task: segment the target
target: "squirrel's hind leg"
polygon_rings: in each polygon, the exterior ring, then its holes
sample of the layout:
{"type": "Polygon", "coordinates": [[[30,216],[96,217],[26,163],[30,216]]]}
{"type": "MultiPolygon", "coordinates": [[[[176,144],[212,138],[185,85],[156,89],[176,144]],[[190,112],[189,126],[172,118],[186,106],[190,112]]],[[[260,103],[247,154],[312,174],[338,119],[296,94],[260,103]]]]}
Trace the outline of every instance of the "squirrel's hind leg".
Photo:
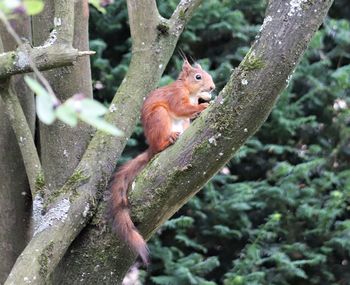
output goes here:
{"type": "Polygon", "coordinates": [[[171,118],[167,109],[163,107],[159,107],[154,110],[147,118],[144,122],[145,135],[149,145],[153,152],[156,153],[160,152],[166,148],[174,142],[174,137],[171,130],[171,118]]]}

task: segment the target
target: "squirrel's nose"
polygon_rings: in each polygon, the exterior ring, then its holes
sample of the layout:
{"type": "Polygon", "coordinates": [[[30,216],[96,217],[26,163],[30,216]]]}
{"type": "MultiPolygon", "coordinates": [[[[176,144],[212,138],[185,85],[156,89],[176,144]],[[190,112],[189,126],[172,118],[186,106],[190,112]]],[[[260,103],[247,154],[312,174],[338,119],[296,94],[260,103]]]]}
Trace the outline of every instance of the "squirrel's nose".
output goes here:
{"type": "Polygon", "coordinates": [[[215,85],[211,85],[213,86],[210,86],[209,90],[210,88],[210,92],[214,90],[215,90],[215,85]]]}

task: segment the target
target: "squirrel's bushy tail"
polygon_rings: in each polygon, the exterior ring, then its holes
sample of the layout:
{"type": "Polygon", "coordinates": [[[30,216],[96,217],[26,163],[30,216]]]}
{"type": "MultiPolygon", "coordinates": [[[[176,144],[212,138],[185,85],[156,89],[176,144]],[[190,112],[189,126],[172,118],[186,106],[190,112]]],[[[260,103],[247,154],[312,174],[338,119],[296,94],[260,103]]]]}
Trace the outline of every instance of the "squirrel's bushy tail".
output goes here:
{"type": "Polygon", "coordinates": [[[115,230],[122,239],[127,242],[131,249],[140,256],[145,264],[149,263],[148,257],[149,251],[146,242],[136,228],[130,217],[128,195],[128,190],[131,184],[138,174],[141,171],[154,155],[150,149],[149,149],[144,152],[122,166],[115,174],[110,188],[111,190],[110,213],[114,230],[115,230]]]}

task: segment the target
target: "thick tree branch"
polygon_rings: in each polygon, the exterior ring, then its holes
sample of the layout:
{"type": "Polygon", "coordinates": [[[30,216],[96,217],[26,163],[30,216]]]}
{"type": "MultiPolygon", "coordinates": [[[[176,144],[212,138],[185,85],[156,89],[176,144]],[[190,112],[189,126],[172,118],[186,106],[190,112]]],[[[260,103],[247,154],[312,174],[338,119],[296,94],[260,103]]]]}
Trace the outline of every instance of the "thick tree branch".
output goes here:
{"type": "MultiPolygon", "coordinates": [[[[273,1],[269,7],[260,38],[253,46],[245,60],[235,72],[215,104],[198,119],[174,146],[161,153],[145,170],[136,181],[135,189],[131,194],[132,212],[135,219],[138,223],[143,234],[148,237],[168,218],[204,185],[209,178],[229,160],[231,156],[260,125],[265,119],[270,111],[278,95],[284,87],[287,79],[296,65],[312,35],[320,24],[332,1],[323,2],[319,1],[311,6],[307,5],[301,7],[297,14],[291,13],[291,6],[283,1],[273,1]]],[[[87,272],[100,262],[114,264],[117,269],[114,275],[108,279],[112,284],[120,284],[124,274],[132,263],[134,256],[127,248],[124,243],[117,241],[111,246],[110,235],[105,234],[102,242],[98,241],[98,245],[91,248],[86,248],[74,259],[76,253],[69,255],[75,260],[79,260],[83,268],[80,272],[87,272]],[[111,253],[102,255],[100,259],[97,253],[102,251],[111,253]],[[97,261],[83,255],[96,256],[97,261]]],[[[128,102],[127,94],[122,94],[118,92],[117,97],[121,101],[115,101],[117,109],[115,118],[118,123],[130,118],[124,118],[130,105],[123,108],[124,102],[128,102]]],[[[91,275],[84,280],[93,283],[96,279],[91,275]]],[[[138,95],[140,85],[136,84],[134,89],[138,95]]],[[[92,232],[105,227],[99,224],[92,232]]],[[[104,145],[109,143],[102,140],[100,144],[102,149],[104,145]]],[[[118,139],[118,146],[122,147],[122,141],[118,139]]],[[[87,235],[86,239],[90,239],[91,230],[87,235]]],[[[126,83],[134,77],[126,78],[126,83]]],[[[67,262],[67,267],[75,265],[67,262]]],[[[96,238],[101,241],[101,234],[96,238]]],[[[112,149],[106,148],[107,153],[112,149]]],[[[168,37],[172,36],[171,32],[168,37]]]]}
{"type": "Polygon", "coordinates": [[[73,65],[79,57],[93,54],[96,52],[84,51],[79,51],[73,48],[69,48],[65,45],[52,45],[48,42],[42,46],[32,48],[28,43],[21,46],[15,51],[0,54],[0,79],[4,79],[16,74],[27,73],[33,71],[30,61],[30,57],[34,65],[41,71],[55,68],[65,66],[73,65]]]}
{"type": "Polygon", "coordinates": [[[20,103],[11,83],[8,82],[8,81],[0,86],[1,93],[1,97],[4,102],[5,110],[14,132],[19,145],[27,175],[31,191],[33,198],[37,192],[37,180],[41,177],[42,173],[41,163],[38,154],[36,147],[34,143],[33,136],[27,121],[20,103]]]}
{"type": "MultiPolygon", "coordinates": [[[[36,182],[42,172],[41,164],[36,147],[34,143],[33,135],[30,128],[18,98],[12,85],[11,80],[8,79],[0,83],[0,97],[3,101],[6,114],[10,122],[18,143],[22,155],[25,168],[27,175],[32,196],[36,195],[36,182]]],[[[4,51],[2,39],[0,36],[0,52],[4,51]]]]}
{"type": "Polygon", "coordinates": [[[146,49],[152,47],[150,46],[154,41],[156,36],[156,32],[155,27],[157,26],[160,17],[158,11],[155,0],[127,0],[128,13],[129,19],[131,36],[133,45],[133,51],[146,49]]]}
{"type": "MultiPolygon", "coordinates": [[[[96,205],[95,201],[98,194],[105,190],[108,181],[115,167],[116,162],[125,147],[127,139],[131,134],[138,119],[143,97],[155,88],[174,50],[180,34],[160,33],[154,18],[149,19],[142,5],[132,0],[127,4],[133,12],[129,12],[134,24],[132,33],[146,40],[133,40],[133,55],[127,74],[120,87],[111,105],[111,112],[106,117],[107,121],[117,126],[125,132],[125,137],[119,138],[112,137],[100,131],[96,133],[76,170],[59,192],[60,194],[44,219],[49,222],[40,227],[14,266],[8,279],[5,284],[20,284],[25,277],[34,284],[45,284],[53,271],[71,243],[85,225],[96,205]],[[144,38],[143,31],[150,37],[144,38]],[[131,114],[129,110],[136,110],[131,114]],[[141,19],[145,21],[137,23],[141,19]],[[143,27],[147,27],[148,31],[143,27]]],[[[155,1],[147,0],[146,2],[155,7],[155,1]]],[[[156,15],[157,11],[153,10],[152,15],[156,15]]]]}
{"type": "Polygon", "coordinates": [[[241,64],[232,74],[230,80],[222,91],[213,105],[202,114],[180,138],[176,144],[163,152],[149,164],[137,179],[132,195],[133,210],[137,219],[141,223],[140,228],[143,234],[148,237],[198,191],[232,156],[244,143],[247,139],[257,131],[270,113],[279,94],[286,86],[288,78],[295,68],[312,37],[321,24],[333,0],[326,1],[300,2],[300,6],[296,7],[280,1],[271,1],[263,26],[261,33],[241,64]]]}
{"type": "MultiPolygon", "coordinates": [[[[0,284],[4,283],[14,263],[19,255],[25,247],[27,242],[27,226],[30,219],[27,204],[30,190],[21,152],[15,135],[12,129],[11,124],[7,117],[6,109],[0,97],[0,162],[0,177],[1,182],[0,199],[0,256],[4,257],[0,263],[0,284]]],[[[31,91],[27,87],[22,78],[15,76],[12,83],[17,93],[27,95],[18,97],[25,114],[26,122],[29,126],[32,135],[34,132],[34,123],[35,119],[34,106],[34,97],[31,91]]],[[[0,24],[0,52],[12,50],[15,44],[12,38],[7,32],[4,26],[0,24]],[[4,44],[2,48],[1,39],[4,44]]],[[[22,36],[30,37],[30,22],[29,17],[24,16],[13,21],[17,33],[22,36]]]]}
{"type": "Polygon", "coordinates": [[[74,34],[74,0],[61,0],[59,1],[54,1],[54,8],[55,12],[54,19],[54,25],[57,32],[57,43],[64,44],[71,48],[73,44],[74,34]]]}
{"type": "MultiPolygon", "coordinates": [[[[175,145],[159,155],[138,178],[135,189],[132,193],[133,212],[141,224],[140,230],[148,237],[169,217],[203,186],[206,182],[257,129],[267,117],[279,93],[285,86],[287,77],[292,71],[306,48],[307,44],[321,23],[332,1],[328,0],[304,4],[295,14],[291,6],[282,1],[272,1],[260,39],[255,44],[220,95],[219,100],[197,120],[175,145]]],[[[152,43],[151,48],[134,53],[128,73],[113,102],[118,111],[109,114],[107,118],[110,122],[115,123],[125,131],[127,137],[117,140],[97,131],[76,171],[62,189],[62,195],[51,210],[52,222],[38,231],[16,263],[9,278],[5,284],[20,284],[25,276],[34,284],[44,284],[73,239],[84,226],[88,219],[90,210],[94,208],[94,201],[98,190],[103,190],[114,167],[114,162],[121,152],[138,116],[138,112],[131,114],[128,110],[139,110],[144,95],[153,89],[173,51],[177,38],[175,34],[159,33],[160,41],[152,43]],[[167,46],[160,46],[167,42],[167,46]]],[[[124,270],[129,266],[132,254],[130,253],[116,261],[124,270]]]]}

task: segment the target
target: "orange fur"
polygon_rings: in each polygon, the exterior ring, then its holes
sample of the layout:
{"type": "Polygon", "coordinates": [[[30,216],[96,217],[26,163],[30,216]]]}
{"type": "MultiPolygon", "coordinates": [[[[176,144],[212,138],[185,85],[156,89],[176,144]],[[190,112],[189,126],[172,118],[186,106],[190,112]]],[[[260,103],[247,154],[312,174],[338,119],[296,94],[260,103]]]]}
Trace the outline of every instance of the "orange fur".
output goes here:
{"type": "Polygon", "coordinates": [[[210,75],[206,72],[198,65],[192,66],[185,60],[181,73],[176,81],[164,87],[159,88],[150,93],[144,103],[142,108],[141,115],[144,131],[149,147],[146,151],[127,163],[118,170],[111,185],[111,213],[114,227],[120,237],[128,243],[132,250],[140,256],[145,264],[148,264],[148,251],[147,244],[134,225],[130,217],[128,198],[128,188],[137,175],[151,159],[155,154],[160,152],[175,142],[181,133],[189,126],[190,118],[193,118],[207,107],[208,103],[198,104],[198,98],[201,97],[201,92],[209,92],[213,90],[215,86],[210,75]],[[197,79],[199,74],[201,79],[197,79]]]}

